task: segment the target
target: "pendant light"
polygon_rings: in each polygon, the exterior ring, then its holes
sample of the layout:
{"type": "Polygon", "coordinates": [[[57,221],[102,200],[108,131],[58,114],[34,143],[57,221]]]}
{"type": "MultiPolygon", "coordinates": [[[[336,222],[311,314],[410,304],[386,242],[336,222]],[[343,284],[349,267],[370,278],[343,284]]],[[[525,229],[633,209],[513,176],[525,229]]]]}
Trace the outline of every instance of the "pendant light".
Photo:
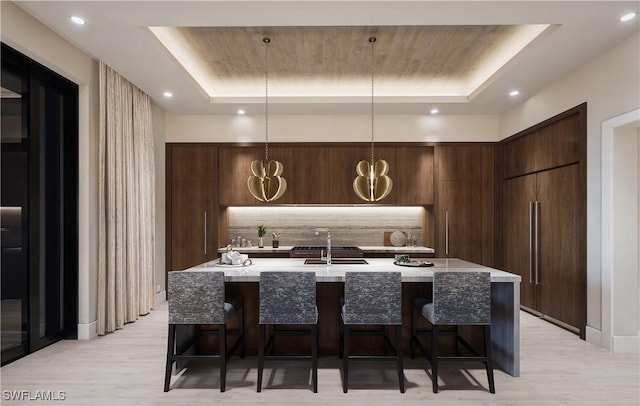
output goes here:
{"type": "Polygon", "coordinates": [[[368,202],[375,202],[383,199],[391,192],[393,185],[392,179],[387,175],[389,168],[387,161],[381,159],[375,162],[374,155],[374,74],[375,70],[374,49],[374,44],[376,41],[376,37],[369,37],[370,46],[371,66],[371,153],[370,162],[362,159],[356,166],[356,171],[357,175],[353,182],[353,187],[354,191],[359,198],[368,202]]]}
{"type": "Polygon", "coordinates": [[[287,184],[286,180],[282,177],[283,167],[282,163],[276,160],[269,161],[268,136],[268,108],[269,104],[268,81],[268,48],[271,41],[269,37],[264,37],[263,40],[265,44],[265,160],[252,160],[251,167],[252,176],[248,178],[247,183],[249,191],[257,200],[265,202],[271,202],[276,200],[282,196],[286,190],[287,184]]]}

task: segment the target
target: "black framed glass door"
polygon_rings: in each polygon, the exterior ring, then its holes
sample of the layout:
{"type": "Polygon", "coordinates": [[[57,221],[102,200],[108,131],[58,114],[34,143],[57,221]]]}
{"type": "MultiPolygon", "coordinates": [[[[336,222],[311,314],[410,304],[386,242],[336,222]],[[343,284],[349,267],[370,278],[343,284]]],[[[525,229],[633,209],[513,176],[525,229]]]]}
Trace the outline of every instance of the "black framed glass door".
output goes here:
{"type": "Polygon", "coordinates": [[[2,365],[61,339],[77,337],[77,151],[78,91],[76,85],[2,44],[1,108],[1,193],[0,221],[2,241],[1,275],[2,365]]]}

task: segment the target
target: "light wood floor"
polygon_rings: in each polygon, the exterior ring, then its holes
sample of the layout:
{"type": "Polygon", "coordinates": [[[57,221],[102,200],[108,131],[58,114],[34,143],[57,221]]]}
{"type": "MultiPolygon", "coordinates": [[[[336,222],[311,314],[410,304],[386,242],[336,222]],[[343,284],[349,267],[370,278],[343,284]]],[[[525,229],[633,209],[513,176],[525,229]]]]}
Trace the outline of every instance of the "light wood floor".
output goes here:
{"type": "MultiPolygon", "coordinates": [[[[399,392],[393,363],[383,367],[372,367],[371,363],[355,362],[352,367],[349,394],[343,394],[341,387],[340,361],[334,357],[322,358],[319,364],[319,393],[313,394],[308,385],[310,375],[306,363],[275,362],[266,364],[263,393],[256,393],[256,357],[233,358],[229,367],[226,392],[220,393],[218,389],[217,364],[207,368],[206,364],[173,378],[171,392],[163,393],[167,324],[166,302],[149,315],[113,334],[88,341],[62,341],[0,369],[2,390],[65,391],[66,401],[50,403],[72,405],[192,405],[197,403],[229,405],[335,405],[344,403],[358,405],[568,405],[640,405],[640,363],[638,355],[613,355],[580,340],[574,335],[525,313],[521,314],[521,377],[515,378],[496,370],[496,395],[488,393],[485,371],[481,367],[462,370],[451,365],[444,366],[441,377],[443,386],[438,394],[432,394],[428,364],[422,359],[406,360],[405,371],[407,389],[405,395],[399,392]]],[[[10,405],[47,403],[30,401],[10,401],[3,399],[0,403],[10,405]]]]}

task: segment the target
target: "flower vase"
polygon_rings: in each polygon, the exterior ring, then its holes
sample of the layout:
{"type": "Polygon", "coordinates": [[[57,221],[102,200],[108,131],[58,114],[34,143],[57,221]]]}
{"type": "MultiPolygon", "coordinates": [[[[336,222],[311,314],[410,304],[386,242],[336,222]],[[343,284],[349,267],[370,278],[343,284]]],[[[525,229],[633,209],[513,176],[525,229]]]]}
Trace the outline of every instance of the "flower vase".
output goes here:
{"type": "Polygon", "coordinates": [[[263,237],[259,237],[259,248],[263,248],[264,246],[264,244],[263,237]]]}

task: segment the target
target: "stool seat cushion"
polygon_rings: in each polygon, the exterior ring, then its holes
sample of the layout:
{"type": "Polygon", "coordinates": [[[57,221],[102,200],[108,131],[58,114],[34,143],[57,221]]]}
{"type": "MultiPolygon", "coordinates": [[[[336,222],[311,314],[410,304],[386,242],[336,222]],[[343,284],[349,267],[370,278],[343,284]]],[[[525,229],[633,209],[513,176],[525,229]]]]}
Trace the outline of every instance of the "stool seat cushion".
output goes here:
{"type": "Polygon", "coordinates": [[[242,308],[243,302],[243,298],[239,296],[229,297],[225,298],[224,307],[225,318],[230,317],[234,313],[242,308]]]}

